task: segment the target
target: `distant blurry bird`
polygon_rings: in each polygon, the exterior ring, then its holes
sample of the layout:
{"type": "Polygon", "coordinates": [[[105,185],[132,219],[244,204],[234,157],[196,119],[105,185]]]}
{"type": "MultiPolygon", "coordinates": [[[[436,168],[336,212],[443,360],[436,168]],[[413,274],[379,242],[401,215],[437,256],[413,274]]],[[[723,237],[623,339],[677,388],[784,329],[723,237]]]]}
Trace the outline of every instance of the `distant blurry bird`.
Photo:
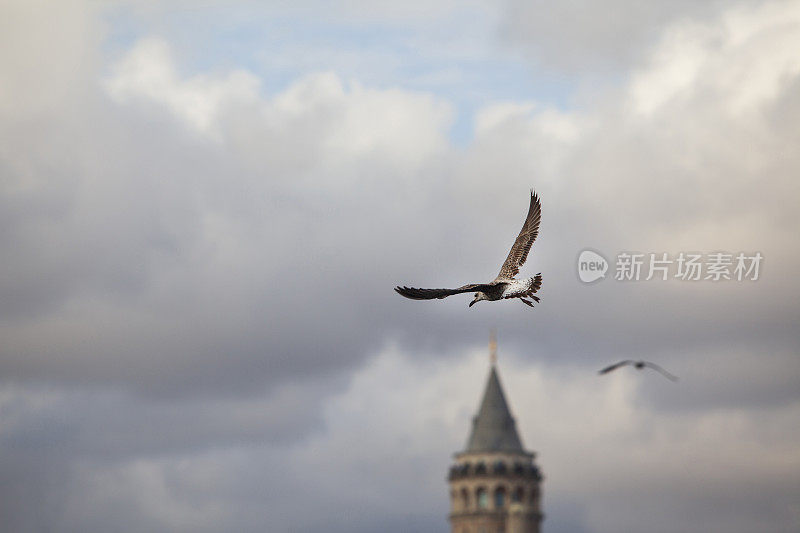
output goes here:
{"type": "Polygon", "coordinates": [[[541,220],[541,206],[537,194],[531,191],[529,210],[523,226],[510,252],[503,265],[499,274],[493,281],[483,284],[469,284],[453,289],[424,289],[396,286],[395,291],[405,297],[418,300],[439,299],[456,294],[476,291],[474,298],[469,307],[481,300],[487,300],[492,301],[511,298],[518,298],[527,305],[533,307],[533,303],[524,298],[528,297],[539,303],[539,298],[534,295],[542,285],[541,272],[534,277],[519,280],[515,279],[520,267],[525,263],[531,246],[538,235],[538,231],[541,220]]]}
{"type": "Polygon", "coordinates": [[[677,377],[671,374],[658,365],[645,361],[624,360],[609,366],[600,370],[597,374],[605,374],[623,366],[629,365],[633,366],[637,369],[640,370],[646,367],[654,369],[672,381],[678,381],[677,377]]]}

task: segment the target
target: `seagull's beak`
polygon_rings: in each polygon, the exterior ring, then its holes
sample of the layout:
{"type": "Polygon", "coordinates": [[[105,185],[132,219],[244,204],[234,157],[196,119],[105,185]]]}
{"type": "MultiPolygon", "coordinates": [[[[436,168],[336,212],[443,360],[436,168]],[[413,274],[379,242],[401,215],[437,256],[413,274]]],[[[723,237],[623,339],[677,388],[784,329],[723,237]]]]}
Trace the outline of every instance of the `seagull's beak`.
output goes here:
{"type": "Polygon", "coordinates": [[[474,300],[470,302],[468,306],[469,307],[471,307],[473,305],[478,301],[476,300],[474,300]]]}

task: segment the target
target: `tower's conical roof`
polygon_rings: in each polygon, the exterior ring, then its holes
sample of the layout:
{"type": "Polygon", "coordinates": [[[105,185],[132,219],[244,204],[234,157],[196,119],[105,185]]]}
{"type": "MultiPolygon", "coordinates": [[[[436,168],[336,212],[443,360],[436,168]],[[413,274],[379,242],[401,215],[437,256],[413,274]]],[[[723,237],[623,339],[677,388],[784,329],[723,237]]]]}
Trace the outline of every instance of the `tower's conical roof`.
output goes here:
{"type": "Polygon", "coordinates": [[[499,451],[525,453],[516,428],[514,419],[511,415],[494,365],[492,365],[483,398],[478,413],[473,419],[473,427],[466,448],[466,452],[494,452],[499,451]]]}

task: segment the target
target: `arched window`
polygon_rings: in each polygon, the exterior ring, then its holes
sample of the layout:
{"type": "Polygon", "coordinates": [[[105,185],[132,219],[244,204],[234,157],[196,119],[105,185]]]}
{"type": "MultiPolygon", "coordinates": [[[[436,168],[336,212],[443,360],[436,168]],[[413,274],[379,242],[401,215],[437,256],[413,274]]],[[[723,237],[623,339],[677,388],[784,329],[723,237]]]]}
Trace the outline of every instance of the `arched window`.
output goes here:
{"type": "Polygon", "coordinates": [[[496,461],[493,466],[495,474],[502,475],[506,474],[507,470],[507,468],[505,462],[501,461],[496,461]]]}
{"type": "Polygon", "coordinates": [[[522,502],[524,498],[524,490],[522,486],[518,486],[514,491],[512,494],[512,502],[522,502]]]}
{"type": "Polygon", "coordinates": [[[458,465],[454,465],[450,467],[448,479],[452,480],[452,479],[458,478],[461,472],[461,467],[458,465]]]}
{"type": "Polygon", "coordinates": [[[462,488],[461,491],[461,499],[462,509],[465,510],[469,509],[469,492],[466,488],[462,488]]]}
{"type": "Polygon", "coordinates": [[[476,465],[475,470],[475,474],[478,475],[485,475],[487,471],[486,466],[484,462],[480,462],[476,465]]]}
{"type": "Polygon", "coordinates": [[[489,495],[487,490],[483,487],[479,487],[476,492],[477,505],[479,509],[485,509],[489,507],[489,495]]]}
{"type": "Polygon", "coordinates": [[[504,487],[499,487],[495,489],[494,496],[494,505],[496,509],[500,509],[504,508],[506,500],[506,491],[504,487]]]}

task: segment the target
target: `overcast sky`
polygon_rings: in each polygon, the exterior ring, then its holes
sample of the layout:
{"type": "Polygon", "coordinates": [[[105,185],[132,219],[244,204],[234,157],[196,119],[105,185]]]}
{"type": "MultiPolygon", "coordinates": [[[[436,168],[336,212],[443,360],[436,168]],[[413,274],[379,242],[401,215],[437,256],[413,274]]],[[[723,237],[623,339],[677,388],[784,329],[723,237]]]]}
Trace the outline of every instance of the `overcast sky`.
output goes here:
{"type": "Polygon", "coordinates": [[[281,3],[219,1],[107,2],[4,0],[0,5],[0,475],[0,520],[9,531],[154,532],[368,532],[449,531],[446,473],[454,452],[462,450],[488,374],[487,339],[491,327],[498,329],[500,376],[526,448],[536,452],[543,475],[544,531],[549,533],[660,532],[796,532],[800,527],[800,213],[800,1],[680,2],[369,1],[281,3]],[[516,301],[482,302],[468,309],[469,294],[426,303],[402,299],[392,286],[447,287],[493,279],[523,222],[531,187],[542,197],[542,229],[520,276],[544,275],[541,302],[533,310],[516,301]],[[762,254],[758,280],[687,281],[678,278],[631,281],[614,280],[617,256],[621,254],[762,254]],[[619,359],[652,359],[680,377],[677,383],[629,368],[599,378],[597,370],[619,359]],[[588,247],[610,261],[606,278],[586,285],[578,277],[576,259],[588,247]]]}

